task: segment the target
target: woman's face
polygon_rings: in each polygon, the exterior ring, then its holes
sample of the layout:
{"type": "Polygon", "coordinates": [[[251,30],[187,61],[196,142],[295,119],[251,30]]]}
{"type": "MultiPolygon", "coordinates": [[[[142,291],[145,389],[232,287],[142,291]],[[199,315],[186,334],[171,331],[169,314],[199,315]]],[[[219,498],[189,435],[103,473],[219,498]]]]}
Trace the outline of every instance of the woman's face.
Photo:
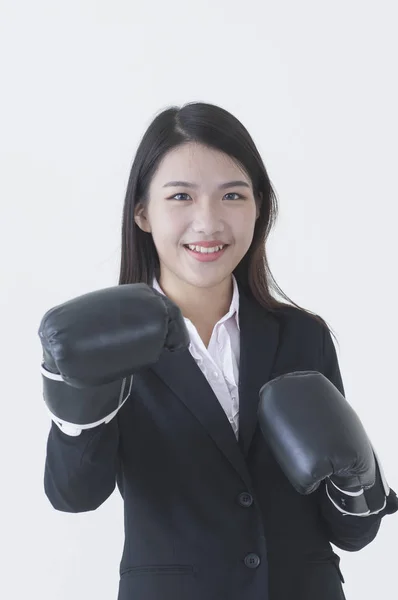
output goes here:
{"type": "Polygon", "coordinates": [[[228,278],[247,252],[252,241],[257,214],[252,184],[248,177],[232,159],[223,153],[197,143],[189,142],[170,151],[165,155],[152,179],[149,190],[149,200],[146,210],[138,204],[135,215],[135,221],[143,230],[151,233],[159,256],[161,279],[164,286],[170,289],[182,284],[203,288],[211,288],[228,278]],[[199,261],[184,245],[217,240],[229,245],[216,260],[209,262],[199,261]],[[229,184],[240,180],[243,184],[229,184]],[[169,183],[182,181],[188,184],[169,183]]]}

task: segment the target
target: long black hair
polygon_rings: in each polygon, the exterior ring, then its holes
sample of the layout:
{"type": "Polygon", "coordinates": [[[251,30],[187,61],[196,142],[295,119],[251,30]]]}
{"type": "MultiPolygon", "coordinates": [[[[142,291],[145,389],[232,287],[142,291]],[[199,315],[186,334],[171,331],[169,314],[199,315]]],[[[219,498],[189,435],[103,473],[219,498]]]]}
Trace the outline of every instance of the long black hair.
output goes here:
{"type": "Polygon", "coordinates": [[[254,298],[266,309],[274,311],[287,305],[271,295],[275,291],[291,305],[313,316],[331,331],[325,320],[312,312],[297,305],[280,289],[272,274],[267,260],[266,241],[277,217],[278,209],[276,195],[261,157],[249,133],[240,121],[225,109],[212,104],[197,102],[191,102],[180,107],[172,106],[162,111],[155,117],[145,132],[139,145],[130,172],[123,209],[121,262],[119,284],[140,283],[152,284],[154,275],[159,281],[160,273],[159,257],[151,235],[141,230],[135,222],[134,215],[135,207],[139,202],[145,207],[149,199],[148,191],[151,180],[161,160],[169,150],[188,142],[196,142],[225,153],[235,160],[248,175],[252,183],[256,205],[259,209],[259,216],[256,221],[252,243],[246,254],[236,267],[233,273],[243,290],[254,298]]]}

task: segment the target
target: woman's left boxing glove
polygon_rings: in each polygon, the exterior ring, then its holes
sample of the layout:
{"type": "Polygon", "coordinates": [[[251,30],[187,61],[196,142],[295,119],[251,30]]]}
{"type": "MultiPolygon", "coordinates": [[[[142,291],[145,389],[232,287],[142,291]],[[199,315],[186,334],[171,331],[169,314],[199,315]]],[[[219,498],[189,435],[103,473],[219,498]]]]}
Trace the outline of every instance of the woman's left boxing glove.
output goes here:
{"type": "Polygon", "coordinates": [[[398,508],[396,493],[389,488],[377,456],[358,416],[337,388],[322,374],[316,371],[298,371],[282,375],[268,382],[261,388],[258,415],[260,428],[276,459],[286,476],[298,492],[305,495],[314,492],[324,480],[329,498],[341,513],[359,516],[366,516],[379,513],[386,508],[387,498],[391,493],[395,501],[387,512],[395,512],[398,508]]]}

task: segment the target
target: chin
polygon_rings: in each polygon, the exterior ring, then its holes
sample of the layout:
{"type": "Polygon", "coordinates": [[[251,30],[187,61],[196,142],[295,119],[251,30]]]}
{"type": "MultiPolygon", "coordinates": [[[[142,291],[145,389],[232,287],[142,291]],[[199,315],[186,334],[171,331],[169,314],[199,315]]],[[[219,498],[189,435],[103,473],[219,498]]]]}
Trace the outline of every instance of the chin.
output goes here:
{"type": "Polygon", "coordinates": [[[227,279],[231,277],[233,271],[229,271],[215,273],[211,274],[196,275],[181,274],[180,279],[184,281],[190,285],[200,288],[211,288],[216,286],[220,284],[227,279]]]}

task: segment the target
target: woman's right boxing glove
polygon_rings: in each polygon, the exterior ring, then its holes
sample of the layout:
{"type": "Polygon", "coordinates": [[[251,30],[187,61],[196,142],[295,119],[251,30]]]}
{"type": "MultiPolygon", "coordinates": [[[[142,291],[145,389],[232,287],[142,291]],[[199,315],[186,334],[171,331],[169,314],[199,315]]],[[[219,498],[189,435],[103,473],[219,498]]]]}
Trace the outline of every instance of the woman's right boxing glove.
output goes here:
{"type": "Polygon", "coordinates": [[[190,340],[181,309],[166,296],[144,283],[135,283],[116,286],[85,294],[53,308],[43,316],[38,330],[43,349],[43,360],[41,368],[43,379],[43,397],[52,419],[65,434],[78,436],[83,429],[89,429],[110,421],[129,397],[134,373],[140,369],[155,363],[164,349],[172,352],[187,349],[190,340]]]}

